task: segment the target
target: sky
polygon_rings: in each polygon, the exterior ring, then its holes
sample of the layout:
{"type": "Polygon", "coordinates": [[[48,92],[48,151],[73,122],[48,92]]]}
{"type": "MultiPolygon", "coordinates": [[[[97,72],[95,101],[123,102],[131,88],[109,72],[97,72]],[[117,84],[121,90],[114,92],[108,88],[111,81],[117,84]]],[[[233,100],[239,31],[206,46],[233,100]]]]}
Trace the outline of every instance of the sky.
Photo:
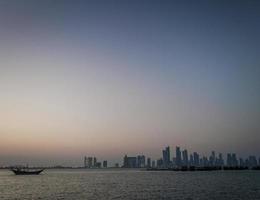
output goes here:
{"type": "Polygon", "coordinates": [[[83,165],[83,156],[95,156],[100,160],[108,159],[110,166],[115,162],[122,162],[124,154],[133,155],[144,154],[155,159],[160,158],[162,148],[169,145],[174,157],[174,147],[178,145],[191,151],[196,151],[203,155],[209,155],[211,150],[224,153],[236,152],[241,156],[256,155],[260,156],[260,36],[260,2],[256,0],[242,1],[165,1],[127,0],[115,1],[48,0],[42,1],[18,0],[0,0],[0,165],[27,163],[34,165],[83,165]]]}

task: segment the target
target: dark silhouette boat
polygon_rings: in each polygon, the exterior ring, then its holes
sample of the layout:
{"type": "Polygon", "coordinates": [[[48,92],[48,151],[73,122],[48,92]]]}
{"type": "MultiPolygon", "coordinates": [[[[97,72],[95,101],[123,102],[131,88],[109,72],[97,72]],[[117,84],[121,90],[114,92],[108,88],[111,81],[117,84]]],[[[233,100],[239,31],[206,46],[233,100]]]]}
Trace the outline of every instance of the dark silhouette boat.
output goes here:
{"type": "Polygon", "coordinates": [[[37,169],[21,168],[11,168],[10,170],[14,172],[15,175],[38,175],[45,169],[37,169]]]}

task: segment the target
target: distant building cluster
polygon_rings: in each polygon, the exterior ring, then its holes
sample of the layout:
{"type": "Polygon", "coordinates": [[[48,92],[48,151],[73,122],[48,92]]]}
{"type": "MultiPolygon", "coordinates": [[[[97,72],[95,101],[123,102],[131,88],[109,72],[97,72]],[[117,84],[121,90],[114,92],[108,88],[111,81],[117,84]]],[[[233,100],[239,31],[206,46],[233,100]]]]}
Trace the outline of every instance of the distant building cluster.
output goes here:
{"type": "MultiPolygon", "coordinates": [[[[167,169],[181,169],[186,168],[190,169],[205,168],[216,168],[220,169],[225,168],[247,168],[251,169],[256,167],[260,168],[260,156],[257,160],[256,156],[251,155],[247,158],[238,157],[236,153],[228,153],[225,158],[221,152],[217,154],[213,150],[209,156],[203,156],[196,152],[189,153],[187,149],[182,149],[177,145],[175,149],[175,153],[173,157],[171,157],[171,153],[169,145],[162,150],[162,157],[152,161],[151,157],[147,157],[144,155],[131,156],[125,155],[123,159],[123,163],[122,168],[144,168],[167,169]]],[[[96,157],[90,157],[84,156],[84,168],[108,168],[108,163],[106,159],[102,162],[98,161],[96,157]]],[[[113,166],[117,168],[121,166],[117,163],[113,166]]]]}
{"type": "Polygon", "coordinates": [[[125,155],[123,159],[123,166],[121,167],[128,168],[174,168],[193,167],[197,168],[202,167],[220,167],[218,168],[228,167],[232,168],[241,167],[253,168],[259,166],[260,166],[260,158],[257,160],[256,156],[250,156],[245,159],[237,157],[236,153],[228,153],[226,157],[226,162],[224,159],[222,153],[215,154],[215,151],[212,151],[210,156],[202,156],[198,154],[200,153],[194,152],[189,154],[187,149],[181,150],[181,148],[177,146],[175,150],[175,156],[171,158],[170,147],[168,146],[162,150],[162,158],[155,160],[151,160],[151,158],[147,158],[143,155],[140,155],[132,157],[125,155]]]}
{"type": "Polygon", "coordinates": [[[99,168],[104,167],[102,168],[107,168],[108,164],[106,160],[103,161],[103,163],[99,162],[98,161],[96,157],[86,157],[85,155],[84,160],[84,168],[99,168]]]}
{"type": "MultiPolygon", "coordinates": [[[[146,157],[143,155],[139,155],[135,157],[128,157],[126,154],[123,161],[123,166],[121,167],[128,168],[140,168],[149,167],[146,164],[146,157]]],[[[147,159],[150,160],[150,158],[147,159]]]]}

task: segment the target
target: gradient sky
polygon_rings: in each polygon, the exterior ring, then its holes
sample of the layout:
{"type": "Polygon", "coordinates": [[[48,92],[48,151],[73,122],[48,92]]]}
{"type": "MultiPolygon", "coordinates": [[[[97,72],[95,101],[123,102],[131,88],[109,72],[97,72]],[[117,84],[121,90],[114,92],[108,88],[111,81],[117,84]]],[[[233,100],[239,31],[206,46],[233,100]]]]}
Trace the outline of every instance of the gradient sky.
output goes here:
{"type": "Polygon", "coordinates": [[[155,159],[161,156],[161,149],[167,145],[174,147],[178,145],[206,155],[213,149],[220,153],[235,152],[244,157],[250,154],[260,155],[260,1],[136,1],[112,1],[61,1],[0,0],[0,165],[23,163],[52,165],[56,164],[81,165],[83,155],[95,155],[100,159],[108,159],[111,163],[122,160],[124,154],[134,155],[143,153],[155,159]]]}

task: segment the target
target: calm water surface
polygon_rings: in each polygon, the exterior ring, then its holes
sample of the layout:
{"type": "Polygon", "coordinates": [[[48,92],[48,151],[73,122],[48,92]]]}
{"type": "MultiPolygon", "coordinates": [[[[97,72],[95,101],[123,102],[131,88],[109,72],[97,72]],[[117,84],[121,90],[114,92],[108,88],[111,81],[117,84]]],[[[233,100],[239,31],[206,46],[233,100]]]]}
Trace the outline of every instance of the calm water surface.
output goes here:
{"type": "Polygon", "coordinates": [[[0,200],[19,200],[54,199],[79,200],[112,199],[150,199],[199,200],[225,200],[260,200],[260,171],[247,171],[203,172],[153,172],[133,170],[46,170],[42,175],[26,176],[16,176],[6,170],[0,170],[0,200]]]}

